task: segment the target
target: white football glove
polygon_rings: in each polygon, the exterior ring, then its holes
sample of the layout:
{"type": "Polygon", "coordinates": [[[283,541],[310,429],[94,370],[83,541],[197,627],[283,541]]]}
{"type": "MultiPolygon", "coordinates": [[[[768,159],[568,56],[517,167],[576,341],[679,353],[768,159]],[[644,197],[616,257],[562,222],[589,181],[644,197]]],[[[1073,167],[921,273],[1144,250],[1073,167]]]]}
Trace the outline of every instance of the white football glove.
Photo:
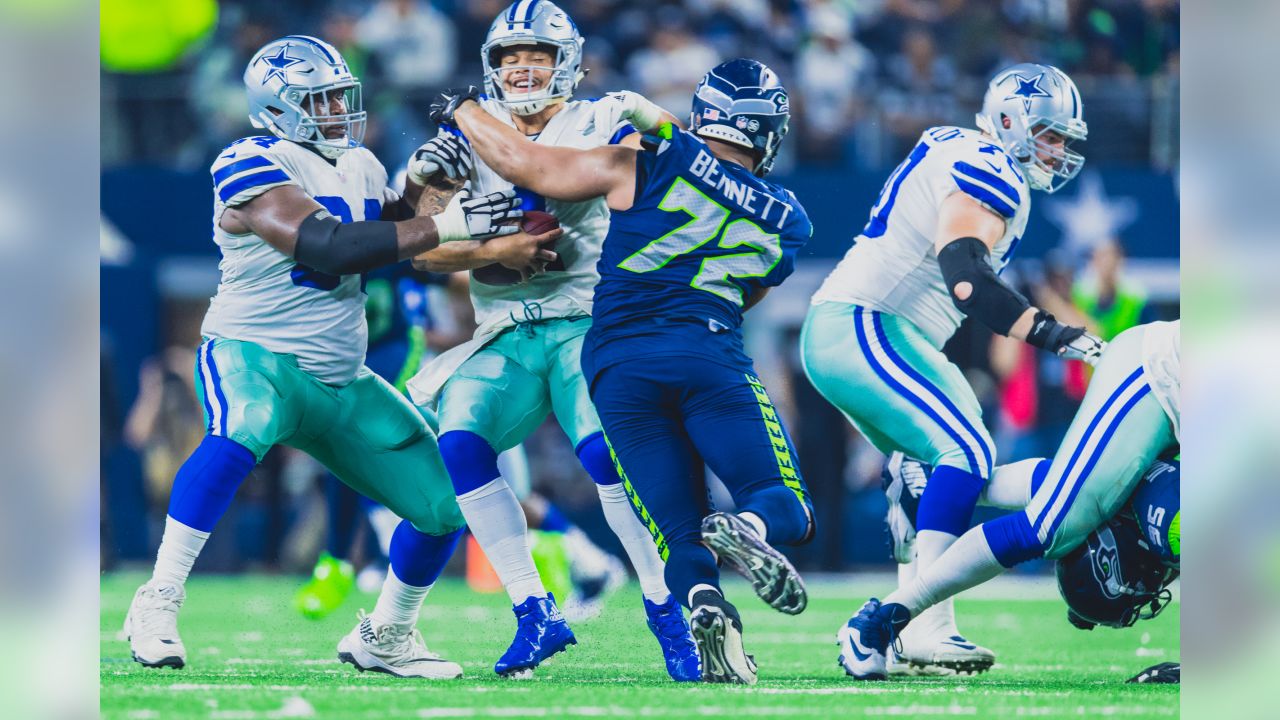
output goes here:
{"type": "Polygon", "coordinates": [[[472,198],[470,191],[464,189],[456,194],[443,212],[431,217],[435,222],[440,243],[464,240],[479,240],[512,234],[519,231],[518,223],[508,224],[513,220],[520,220],[525,212],[519,207],[521,201],[511,189],[472,198]]]}
{"type": "Polygon", "coordinates": [[[408,162],[407,173],[410,179],[419,185],[425,185],[430,178],[442,172],[451,180],[464,179],[469,176],[472,165],[472,157],[470,149],[462,140],[453,135],[441,135],[429,141],[416,150],[408,162]]]}
{"type": "Polygon", "coordinates": [[[580,123],[579,130],[584,132],[592,123],[596,129],[613,129],[619,122],[629,122],[642,133],[654,130],[664,119],[664,110],[640,94],[629,91],[622,91],[607,94],[593,103],[593,113],[580,123]]]}
{"type": "Polygon", "coordinates": [[[1065,344],[1059,349],[1057,354],[1064,359],[1075,359],[1082,360],[1092,366],[1096,366],[1108,344],[1092,334],[1086,332],[1065,344]]]}

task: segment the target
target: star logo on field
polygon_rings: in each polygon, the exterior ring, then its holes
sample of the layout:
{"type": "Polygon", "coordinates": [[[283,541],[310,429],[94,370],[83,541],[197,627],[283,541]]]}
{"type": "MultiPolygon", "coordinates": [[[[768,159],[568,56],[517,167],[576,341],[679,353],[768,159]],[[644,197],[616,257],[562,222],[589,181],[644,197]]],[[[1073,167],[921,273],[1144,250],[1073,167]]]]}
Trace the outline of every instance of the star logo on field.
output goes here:
{"type": "Polygon", "coordinates": [[[288,56],[287,52],[290,46],[286,45],[281,47],[278,53],[273,56],[263,56],[259,62],[265,62],[270,68],[266,74],[262,82],[264,85],[274,78],[279,77],[283,83],[288,83],[287,74],[287,70],[290,66],[304,62],[302,59],[288,56]]]}
{"type": "Polygon", "coordinates": [[[1053,96],[1039,85],[1045,74],[1041,73],[1034,77],[1030,78],[1015,74],[1011,78],[1016,81],[1018,86],[1013,92],[1004,99],[1008,100],[1017,97],[1021,97],[1025,110],[1029,113],[1032,99],[1038,97],[1051,97],[1053,96]]]}

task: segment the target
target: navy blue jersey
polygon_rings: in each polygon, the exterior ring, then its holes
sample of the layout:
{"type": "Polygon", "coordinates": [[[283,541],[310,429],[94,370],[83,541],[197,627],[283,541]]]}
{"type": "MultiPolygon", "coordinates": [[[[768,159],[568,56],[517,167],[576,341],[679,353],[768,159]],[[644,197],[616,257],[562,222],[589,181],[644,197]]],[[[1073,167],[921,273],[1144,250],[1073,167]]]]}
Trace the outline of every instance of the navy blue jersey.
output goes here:
{"type": "Polygon", "coordinates": [[[716,159],[705,142],[691,133],[664,124],[657,136],[647,136],[637,157],[635,201],[630,209],[613,213],[598,266],[600,278],[594,293],[593,325],[584,345],[583,363],[589,377],[618,360],[643,356],[700,356],[744,370],[752,365],[742,348],[741,326],[744,301],[762,289],[778,285],[794,270],[795,255],[812,234],[812,225],[795,196],[783,187],[755,176],[745,167],[716,159]]]}
{"type": "Polygon", "coordinates": [[[1171,567],[1180,567],[1180,459],[1165,461],[1157,460],[1147,471],[1130,498],[1130,507],[1143,532],[1143,536],[1151,551],[1158,555],[1162,562],[1171,567]]]}

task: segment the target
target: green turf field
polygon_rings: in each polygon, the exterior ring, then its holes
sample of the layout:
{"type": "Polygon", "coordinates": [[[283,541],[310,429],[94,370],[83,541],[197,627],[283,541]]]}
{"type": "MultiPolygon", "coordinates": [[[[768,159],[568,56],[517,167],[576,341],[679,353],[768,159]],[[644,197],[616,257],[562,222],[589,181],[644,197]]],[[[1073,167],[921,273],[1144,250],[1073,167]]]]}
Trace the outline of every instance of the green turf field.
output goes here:
{"type": "Polygon", "coordinates": [[[624,588],[598,619],[574,626],[580,644],[539,669],[535,680],[500,680],[490,669],[509,641],[515,625],[505,595],[476,595],[458,581],[442,581],[431,594],[420,625],[431,648],[465,666],[466,679],[448,682],[407,681],[371,673],[362,674],[336,660],[335,642],[354,625],[356,609],[373,607],[374,596],[356,596],[336,616],[317,622],[304,620],[289,607],[298,579],[272,576],[195,577],[179,624],[189,655],[185,670],[149,670],[131,662],[127,644],[116,636],[140,575],[107,575],[101,583],[101,705],[103,718],[156,719],[360,718],[545,717],[761,717],[922,716],[1150,717],[1178,715],[1178,687],[1124,685],[1123,680],[1150,664],[1179,658],[1178,604],[1156,619],[1125,631],[1078,631],[1067,624],[1063,605],[1042,587],[1013,586],[1003,594],[1039,599],[1000,599],[998,588],[958,603],[961,628],[969,637],[993,649],[1000,659],[993,671],[975,678],[907,678],[872,684],[851,682],[836,665],[835,632],[870,592],[885,593],[888,580],[812,581],[809,609],[798,618],[775,613],[753,597],[745,585],[730,585],[727,592],[743,611],[747,647],[759,664],[760,683],[752,688],[673,684],[664,674],[656,643],[644,625],[637,587],[624,588]]]}

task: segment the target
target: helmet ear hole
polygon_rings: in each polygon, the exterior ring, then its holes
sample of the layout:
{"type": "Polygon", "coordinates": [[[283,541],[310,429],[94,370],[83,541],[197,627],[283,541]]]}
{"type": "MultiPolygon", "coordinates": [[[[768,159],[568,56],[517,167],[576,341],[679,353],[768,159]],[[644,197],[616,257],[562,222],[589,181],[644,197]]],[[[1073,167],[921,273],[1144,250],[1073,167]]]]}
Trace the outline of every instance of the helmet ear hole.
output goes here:
{"type": "Polygon", "coordinates": [[[1003,128],[1007,130],[1011,128],[1012,122],[1010,118],[1006,114],[1001,114],[1001,120],[1003,128]]]}

